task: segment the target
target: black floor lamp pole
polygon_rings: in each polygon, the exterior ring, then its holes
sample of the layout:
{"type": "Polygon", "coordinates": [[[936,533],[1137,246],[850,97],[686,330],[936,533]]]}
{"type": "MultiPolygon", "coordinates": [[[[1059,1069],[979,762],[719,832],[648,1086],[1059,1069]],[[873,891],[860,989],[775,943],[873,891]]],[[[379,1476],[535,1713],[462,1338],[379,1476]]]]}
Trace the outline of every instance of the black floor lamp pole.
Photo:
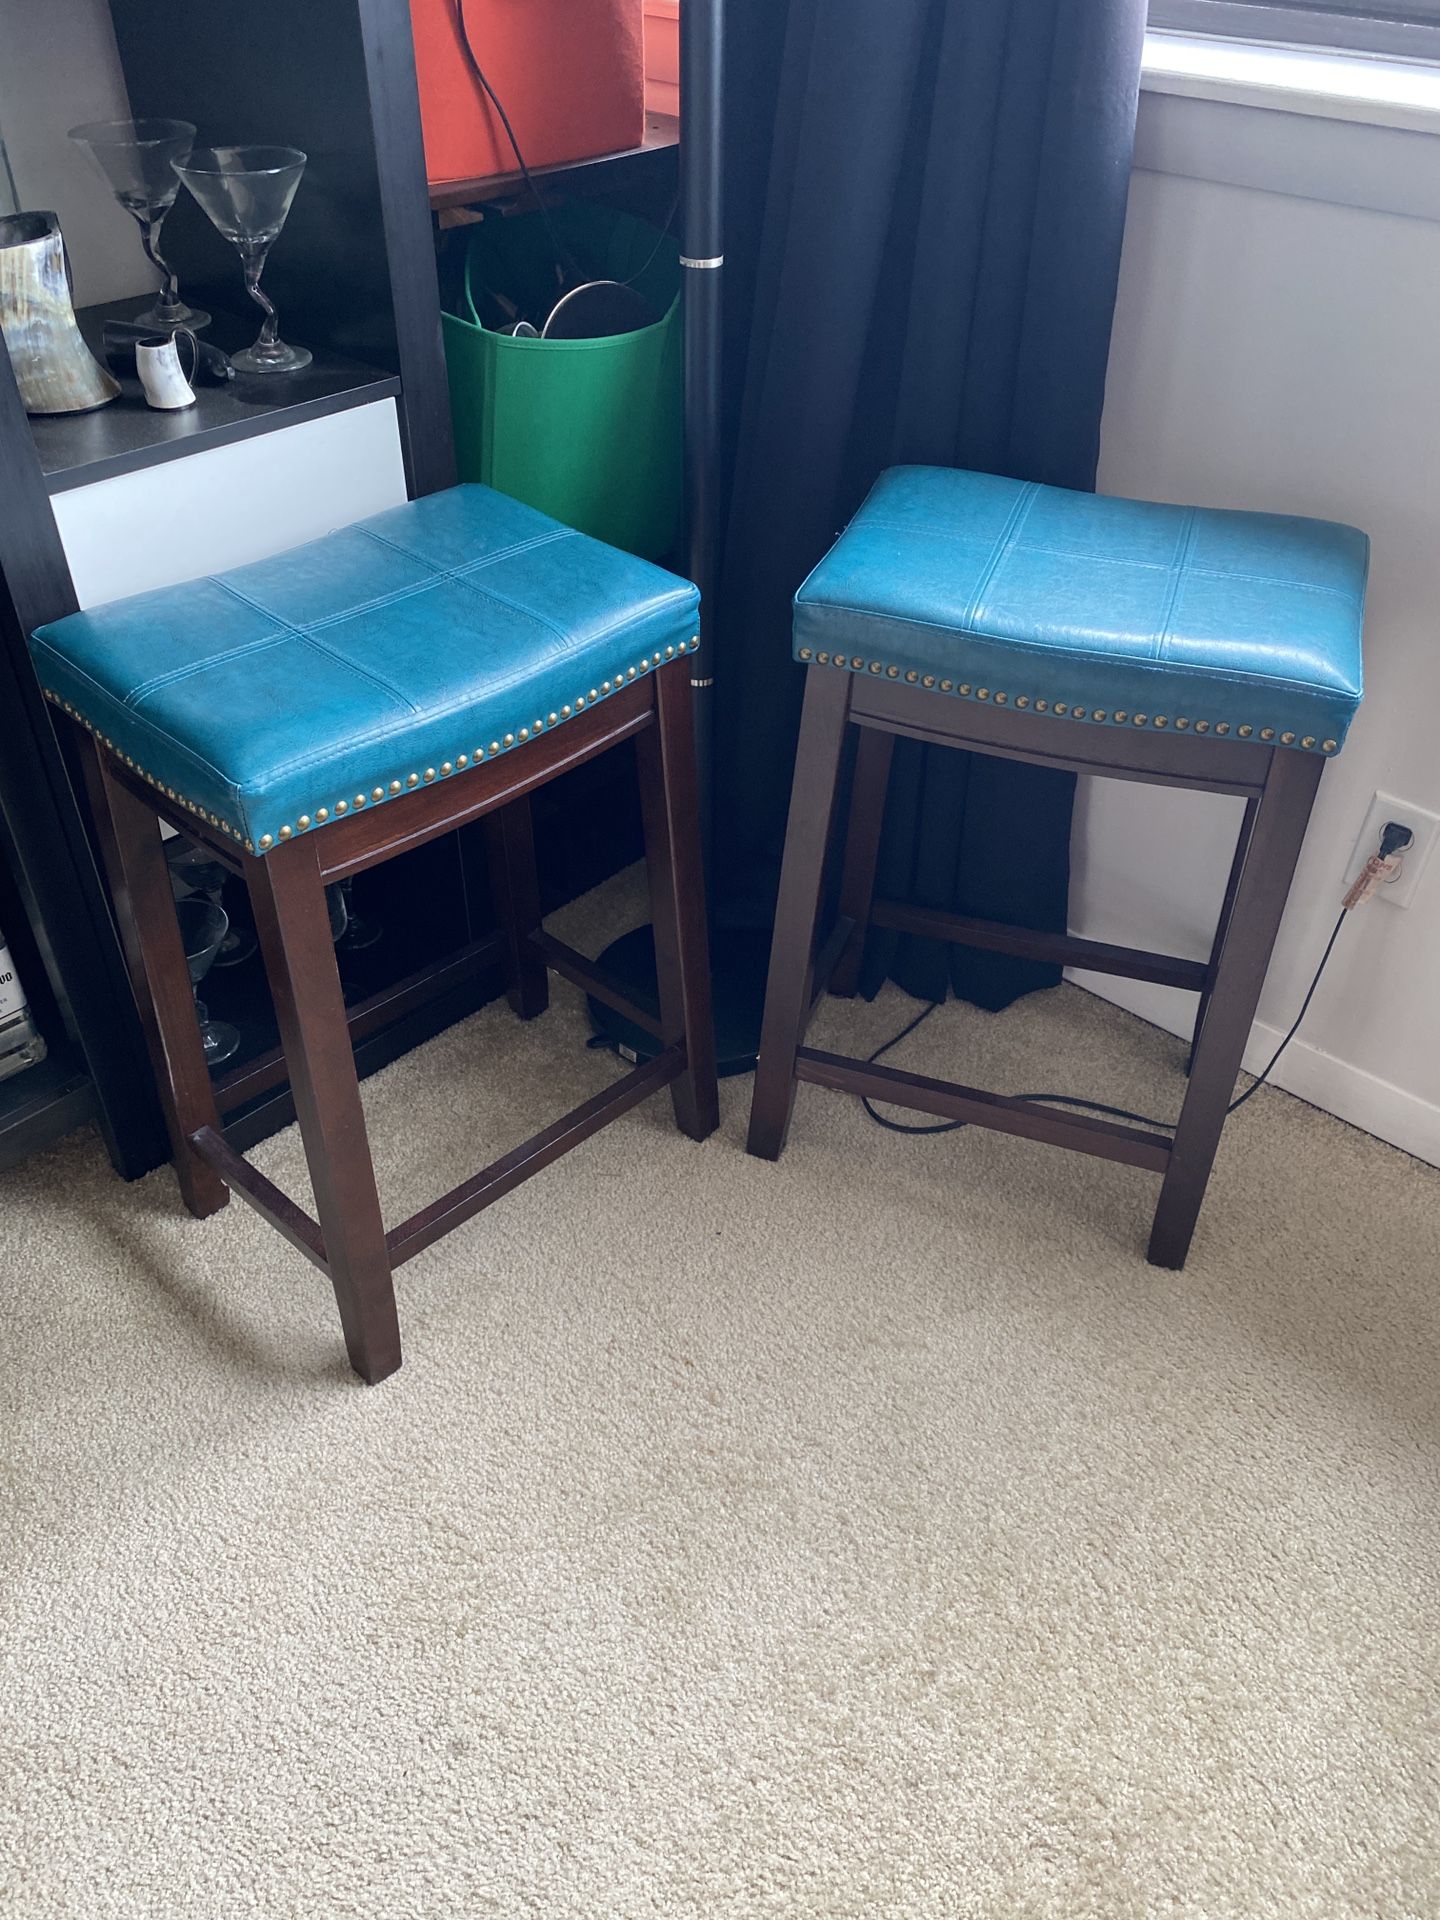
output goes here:
{"type": "MultiPolygon", "coordinates": [[[[681,0],[680,25],[682,267],[684,296],[684,566],[702,594],[699,652],[691,654],[702,823],[708,874],[715,875],[713,795],[714,685],[717,671],[715,615],[720,536],[721,373],[723,338],[723,0],[681,0]]],[[[758,1041],[769,944],[769,928],[718,924],[711,884],[711,944],[717,1049],[721,1074],[747,1073],[753,1067],[758,1041]]],[[[644,926],[620,938],[601,957],[608,972],[625,982],[633,998],[658,1007],[652,928],[644,926]]],[[[599,1038],[631,1058],[653,1058],[660,1042],[593,999],[590,1014],[599,1038]]]]}
{"type": "Polygon", "coordinates": [[[684,291],[684,525],[688,571],[702,594],[700,651],[692,657],[702,818],[708,866],[712,828],[713,755],[714,617],[720,517],[719,482],[723,267],[723,0],[684,0],[680,12],[682,270],[684,291]]]}

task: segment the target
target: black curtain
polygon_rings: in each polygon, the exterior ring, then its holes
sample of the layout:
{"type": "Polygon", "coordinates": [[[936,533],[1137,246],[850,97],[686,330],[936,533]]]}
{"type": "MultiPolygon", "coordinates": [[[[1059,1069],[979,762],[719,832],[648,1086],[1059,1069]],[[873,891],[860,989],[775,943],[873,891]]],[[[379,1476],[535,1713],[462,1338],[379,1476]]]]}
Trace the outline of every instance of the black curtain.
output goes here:
{"type": "MultiPolygon", "coordinates": [[[[778,867],[802,686],[789,654],[791,595],[887,465],[912,462],[968,467],[1077,488],[1092,487],[1134,130],[1146,0],[727,0],[727,370],[729,506],[718,610],[716,821],[722,915],[769,911],[778,867]]],[[[914,902],[1051,930],[1065,930],[1073,777],[902,741],[892,777],[882,857],[882,891],[914,902]]],[[[866,954],[869,991],[888,975],[917,996],[943,998],[948,987],[991,1009],[1059,978],[1054,968],[878,932],[866,954]]]]}

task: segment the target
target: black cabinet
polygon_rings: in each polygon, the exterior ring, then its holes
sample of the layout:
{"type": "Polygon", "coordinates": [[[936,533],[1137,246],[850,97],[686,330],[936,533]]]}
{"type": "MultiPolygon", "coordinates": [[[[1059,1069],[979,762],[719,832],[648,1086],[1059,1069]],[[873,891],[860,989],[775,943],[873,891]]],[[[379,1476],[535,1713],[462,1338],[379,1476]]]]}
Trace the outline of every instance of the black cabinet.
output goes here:
{"type": "MultiPolygon", "coordinates": [[[[133,1178],[168,1157],[150,1072],[89,838],[84,803],[33,676],[24,637],[34,626],[73,610],[77,600],[51,502],[79,489],[393,397],[410,496],[452,484],[454,465],[436,282],[436,229],[425,179],[407,0],[247,0],[243,7],[194,6],[193,0],[108,0],[132,114],[184,115],[205,142],[278,141],[305,149],[310,165],[266,274],[287,334],[315,351],[313,370],[264,392],[205,389],[194,412],[179,419],[117,404],[81,417],[28,421],[0,343],[0,917],[50,1049],[48,1060],[0,1084],[0,1166],[12,1163],[88,1117],[99,1123],[118,1171],[133,1178]]],[[[485,863],[461,836],[364,877],[360,908],[387,928],[384,942],[341,958],[359,1061],[369,1071],[483,1003],[500,985],[475,969],[470,952],[490,926],[485,863]]],[[[555,784],[537,810],[537,837],[551,906],[596,883],[640,852],[638,809],[627,770],[606,765],[555,784]]],[[[221,1106],[242,1145],[290,1118],[284,1067],[258,962],[207,979],[206,1003],[242,1028],[243,1050],[216,1078],[221,1106]]],[[[163,242],[186,295],[215,313],[212,336],[222,347],[253,336],[233,253],[183,193],[166,223],[163,242]]],[[[615,190],[656,213],[674,193],[675,130],[660,126],[642,150],[553,183],[578,192],[615,190]]],[[[82,327],[97,341],[104,310],[81,313],[82,327]]],[[[514,183],[476,183],[476,198],[490,199],[514,183]]]]}

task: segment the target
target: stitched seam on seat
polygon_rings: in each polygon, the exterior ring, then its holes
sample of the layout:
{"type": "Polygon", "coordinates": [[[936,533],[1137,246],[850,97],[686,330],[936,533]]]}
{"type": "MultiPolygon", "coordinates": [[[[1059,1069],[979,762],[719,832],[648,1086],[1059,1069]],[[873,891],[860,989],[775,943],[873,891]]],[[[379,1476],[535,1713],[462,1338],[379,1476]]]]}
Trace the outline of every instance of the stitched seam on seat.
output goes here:
{"type": "Polygon", "coordinates": [[[230,582],[219,576],[213,576],[213,583],[256,612],[278,621],[296,637],[381,690],[413,712],[421,711],[402,691],[377,674],[349,659],[317,640],[309,630],[295,625],[251,600],[230,582]]]}
{"type": "MultiPolygon", "coordinates": [[[[449,580],[468,589],[482,597],[504,606],[510,611],[528,619],[568,647],[570,643],[565,630],[543,616],[491,588],[484,587],[464,576],[465,570],[440,568],[369,527],[362,527],[357,530],[422,565],[431,565],[435,581],[449,580]]],[[[492,557],[496,559],[508,557],[506,552],[492,557]]],[[[559,538],[563,535],[546,535],[546,539],[559,538]]],[[[526,544],[541,544],[538,536],[536,542],[526,544]]],[[[511,551],[524,551],[523,547],[511,551]]]]}
{"type": "Polygon", "coordinates": [[[450,569],[438,568],[429,560],[363,526],[357,526],[353,531],[369,536],[378,543],[428,569],[429,573],[425,579],[323,617],[312,623],[312,630],[339,624],[357,615],[373,612],[428,592],[447,581],[464,584],[464,577],[545,544],[568,537],[575,537],[570,529],[562,529],[516,543],[495,553],[450,569]]]}
{"type": "MultiPolygon", "coordinates": [[[[1341,587],[1252,572],[1196,564],[1192,562],[1188,569],[1190,577],[1229,581],[1242,581],[1300,591],[1332,595],[1357,606],[1363,602],[1363,587],[1356,591],[1341,587]]],[[[1015,551],[1102,565],[1161,573],[1168,571],[1174,561],[1161,562],[1058,548],[1017,538],[1015,551]]],[[[974,544],[966,536],[936,528],[917,527],[910,523],[866,518],[864,527],[945,540],[958,544],[974,544]]],[[[826,565],[823,559],[816,571],[826,565]]]]}
{"type": "Polygon", "coordinates": [[[154,692],[219,664],[244,659],[274,647],[294,637],[293,630],[282,628],[201,661],[191,661],[154,676],[130,691],[124,698],[126,705],[138,703],[154,692]]]}
{"type": "Polygon", "coordinates": [[[1261,688],[1280,687],[1321,696],[1351,697],[1352,689],[1331,687],[1312,681],[1295,681],[1287,677],[1253,674],[1229,667],[1198,665],[1172,660],[1162,661],[1140,655],[1122,655],[1079,647],[1064,648],[973,628],[959,629],[951,623],[934,622],[910,615],[877,614],[873,608],[833,602],[807,604],[822,612],[840,613],[884,625],[915,627],[960,638],[970,638],[1044,657],[1061,664],[1071,660],[1203,679],[1207,677],[1261,688]]]}
{"type": "MultiPolygon", "coordinates": [[[[169,733],[163,731],[144,714],[128,709],[124,700],[108,689],[68,656],[60,653],[43,640],[37,644],[49,651],[56,662],[90,686],[103,704],[119,708],[126,718],[155,739],[157,743],[170,747],[213,776],[226,791],[239,797],[242,790],[233,779],[199,753],[169,733]]],[[[50,693],[60,693],[60,688],[49,688],[50,693]]]]}
{"type": "Polygon", "coordinates": [[[1014,504],[1005,526],[994,545],[991,554],[971,597],[966,614],[966,625],[970,624],[980,617],[983,601],[997,571],[1011,551],[1039,493],[1039,486],[1029,482],[1014,504]]]}
{"type": "Polygon", "coordinates": [[[1198,515],[1196,509],[1188,509],[1172,566],[1173,573],[1162,619],[1158,626],[1153,645],[1153,654],[1157,661],[1164,658],[1175,611],[1183,585],[1189,560],[1198,532],[1198,515]]]}

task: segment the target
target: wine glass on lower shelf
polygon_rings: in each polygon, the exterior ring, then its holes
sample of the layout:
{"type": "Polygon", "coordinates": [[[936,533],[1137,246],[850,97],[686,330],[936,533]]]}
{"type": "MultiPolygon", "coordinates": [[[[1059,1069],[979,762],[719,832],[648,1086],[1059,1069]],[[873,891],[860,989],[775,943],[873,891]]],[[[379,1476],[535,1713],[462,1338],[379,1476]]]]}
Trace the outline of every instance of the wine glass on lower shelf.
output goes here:
{"type": "Polygon", "coordinates": [[[161,227],[178,194],[179,184],[172,163],[185,160],[192,150],[196,126],[176,119],[148,119],[88,123],[69,129],[68,138],[85,151],[121,205],[138,223],[146,256],[163,277],[162,289],[153,305],[134,317],[134,325],[170,333],[181,326],[195,332],[209,325],[210,315],[180,300],[176,276],[158,250],[161,227]]]}
{"type": "Polygon", "coordinates": [[[222,908],[203,896],[192,895],[176,903],[176,913],[193,991],[206,1064],[212,1071],[235,1055],[240,1045],[240,1032],[230,1023],[210,1020],[206,1006],[198,997],[198,988],[213,963],[228,930],[228,917],[222,908]]]}
{"type": "Polygon", "coordinates": [[[268,254],[282,230],[308,158],[299,149],[271,146],[195,148],[186,160],[172,161],[174,171],[194,196],[218,231],[238,249],[247,291],[266,316],[255,344],[231,356],[232,365],[241,373],[275,374],[298,371],[312,362],[309,350],[288,345],[278,338],[275,308],[259,285],[268,254]]]}

